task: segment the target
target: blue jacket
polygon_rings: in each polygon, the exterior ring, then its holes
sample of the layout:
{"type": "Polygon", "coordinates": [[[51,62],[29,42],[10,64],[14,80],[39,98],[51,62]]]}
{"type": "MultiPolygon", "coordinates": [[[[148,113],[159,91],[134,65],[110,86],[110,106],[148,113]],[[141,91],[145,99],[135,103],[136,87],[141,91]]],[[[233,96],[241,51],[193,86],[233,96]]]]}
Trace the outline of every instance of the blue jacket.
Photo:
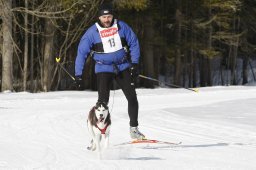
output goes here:
{"type": "MultiPolygon", "coordinates": [[[[94,60],[96,61],[95,68],[95,73],[104,72],[110,72],[114,73],[118,68],[118,71],[122,71],[130,67],[130,63],[138,63],[139,61],[140,53],[140,49],[138,40],[135,34],[132,30],[125,22],[117,20],[118,28],[118,32],[120,37],[125,43],[128,47],[130,56],[130,62],[126,59],[127,54],[125,49],[123,48],[117,51],[109,53],[99,53],[95,52],[93,55],[94,60]],[[113,66],[116,65],[117,69],[113,66]]],[[[94,24],[88,29],[82,37],[79,44],[75,64],[75,75],[77,76],[81,76],[84,68],[84,65],[91,51],[94,50],[95,46],[100,46],[100,43],[102,47],[102,42],[100,36],[97,26],[94,24]]]]}

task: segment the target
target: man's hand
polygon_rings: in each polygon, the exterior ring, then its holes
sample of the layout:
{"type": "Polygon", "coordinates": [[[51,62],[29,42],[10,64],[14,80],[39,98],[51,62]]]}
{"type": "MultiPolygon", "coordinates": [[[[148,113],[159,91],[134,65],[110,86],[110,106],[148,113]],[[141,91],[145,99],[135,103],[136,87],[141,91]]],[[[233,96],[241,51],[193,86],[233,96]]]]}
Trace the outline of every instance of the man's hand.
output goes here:
{"type": "Polygon", "coordinates": [[[136,79],[138,76],[139,75],[138,64],[132,63],[132,66],[130,68],[130,72],[132,79],[136,79]]]}
{"type": "Polygon", "coordinates": [[[132,66],[130,67],[131,81],[131,85],[134,86],[135,86],[136,82],[136,80],[139,74],[138,65],[139,64],[132,63],[132,66]]]}
{"type": "Polygon", "coordinates": [[[75,76],[75,83],[76,87],[78,90],[82,90],[83,83],[82,80],[82,76],[75,76]]]}

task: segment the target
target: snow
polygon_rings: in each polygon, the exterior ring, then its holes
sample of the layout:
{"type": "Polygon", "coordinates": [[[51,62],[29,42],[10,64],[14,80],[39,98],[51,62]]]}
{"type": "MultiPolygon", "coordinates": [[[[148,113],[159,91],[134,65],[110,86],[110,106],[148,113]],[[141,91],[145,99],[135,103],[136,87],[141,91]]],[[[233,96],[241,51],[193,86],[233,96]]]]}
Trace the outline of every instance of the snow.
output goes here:
{"type": "Polygon", "coordinates": [[[140,124],[139,128],[148,138],[172,142],[183,142],[177,146],[172,146],[164,144],[148,144],[118,145],[130,140],[126,99],[120,90],[112,91],[109,106],[112,118],[110,144],[109,148],[102,153],[102,159],[99,159],[96,153],[86,149],[90,139],[86,125],[86,119],[89,111],[97,99],[97,92],[87,91],[70,91],[39,93],[34,94],[25,92],[17,93],[0,93],[0,170],[24,170],[35,169],[39,170],[52,169],[70,169],[74,170],[85,169],[98,170],[102,169],[109,170],[121,169],[126,170],[156,169],[195,170],[256,170],[256,150],[256,86],[230,86],[226,87],[218,87],[200,88],[198,93],[182,89],[159,88],[155,89],[136,89],[140,106],[139,119],[140,124]]]}

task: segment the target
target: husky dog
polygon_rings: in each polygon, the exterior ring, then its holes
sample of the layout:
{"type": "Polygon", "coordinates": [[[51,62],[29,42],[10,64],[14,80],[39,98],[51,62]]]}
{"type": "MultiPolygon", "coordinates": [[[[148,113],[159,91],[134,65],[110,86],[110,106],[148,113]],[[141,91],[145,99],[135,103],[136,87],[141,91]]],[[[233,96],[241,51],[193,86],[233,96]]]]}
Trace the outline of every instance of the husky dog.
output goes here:
{"type": "Polygon", "coordinates": [[[87,148],[89,150],[95,151],[95,150],[99,152],[101,151],[101,143],[102,139],[105,139],[104,144],[104,148],[107,148],[109,144],[109,137],[111,121],[109,112],[108,107],[105,103],[101,102],[97,102],[96,104],[97,105],[93,107],[89,113],[87,124],[89,133],[91,136],[92,137],[91,144],[92,145],[87,148]]]}

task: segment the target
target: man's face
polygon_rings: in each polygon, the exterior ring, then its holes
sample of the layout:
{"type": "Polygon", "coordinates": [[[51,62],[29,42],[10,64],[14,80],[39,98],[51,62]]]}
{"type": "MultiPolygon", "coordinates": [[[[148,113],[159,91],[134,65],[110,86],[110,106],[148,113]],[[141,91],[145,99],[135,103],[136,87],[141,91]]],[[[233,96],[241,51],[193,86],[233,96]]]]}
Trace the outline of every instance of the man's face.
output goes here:
{"type": "Polygon", "coordinates": [[[99,17],[99,19],[100,21],[103,26],[103,27],[107,28],[110,27],[113,19],[113,15],[109,15],[111,14],[107,15],[103,15],[99,17]]]}

